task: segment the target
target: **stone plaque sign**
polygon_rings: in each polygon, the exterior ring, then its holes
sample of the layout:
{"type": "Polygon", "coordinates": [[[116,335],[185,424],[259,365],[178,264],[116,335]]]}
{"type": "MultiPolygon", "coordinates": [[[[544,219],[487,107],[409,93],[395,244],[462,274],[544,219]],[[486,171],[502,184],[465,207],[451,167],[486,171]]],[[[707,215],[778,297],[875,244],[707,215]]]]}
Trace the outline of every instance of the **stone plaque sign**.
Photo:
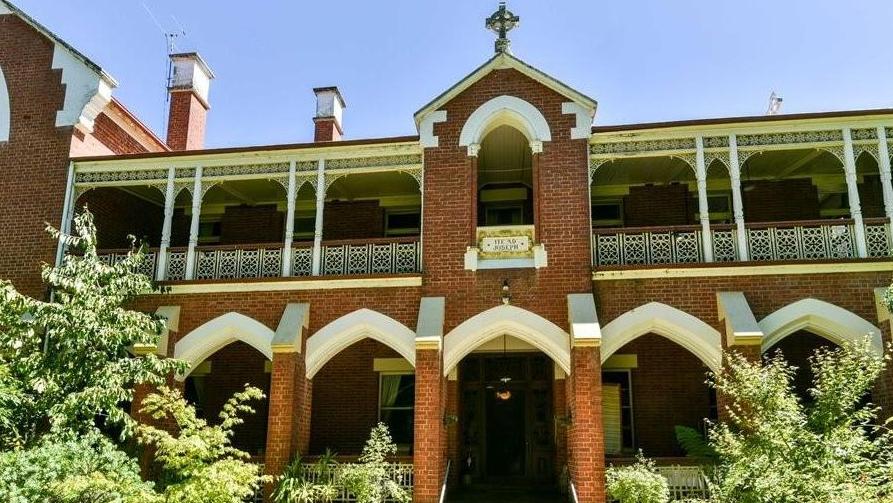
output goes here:
{"type": "Polygon", "coordinates": [[[531,251],[531,242],[529,236],[506,236],[504,237],[484,237],[481,241],[481,251],[490,254],[523,254],[531,251]]]}

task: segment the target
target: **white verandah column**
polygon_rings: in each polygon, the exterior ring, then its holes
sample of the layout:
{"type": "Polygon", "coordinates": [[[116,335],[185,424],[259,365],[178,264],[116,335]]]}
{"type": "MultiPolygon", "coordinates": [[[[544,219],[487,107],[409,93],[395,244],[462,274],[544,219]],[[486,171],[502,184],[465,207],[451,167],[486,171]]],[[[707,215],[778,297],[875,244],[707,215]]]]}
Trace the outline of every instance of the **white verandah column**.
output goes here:
{"type": "MultiPolygon", "coordinates": [[[[71,223],[74,216],[74,208],[76,203],[75,178],[75,173],[74,162],[69,163],[67,180],[62,213],[59,231],[64,235],[70,234],[71,228],[71,223]]],[[[62,264],[62,260],[66,250],[64,240],[59,240],[57,247],[56,258],[55,263],[57,267],[62,264]]]]}
{"type": "Polygon", "coordinates": [[[867,257],[867,244],[858,189],[858,184],[852,138],[851,132],[850,128],[843,128],[842,133],[844,144],[844,166],[851,217],[854,221],[855,244],[857,257],[863,258],[867,257]]]}
{"type": "Polygon", "coordinates": [[[893,224],[893,181],[891,181],[891,163],[885,126],[877,126],[878,148],[878,161],[885,212],[888,221],[888,226],[893,224]]]}
{"type": "Polygon", "coordinates": [[[172,219],[174,211],[175,167],[169,167],[168,172],[165,195],[162,232],[157,260],[156,280],[161,281],[166,279],[167,272],[168,252],[170,245],[171,235],[172,219]]]}
{"type": "Polygon", "coordinates": [[[287,207],[284,236],[284,246],[282,254],[282,277],[290,277],[292,273],[292,256],[293,252],[292,248],[294,229],[294,220],[296,193],[296,161],[292,160],[289,167],[287,194],[287,207]]]}
{"type": "Polygon", "coordinates": [[[325,175],[325,159],[318,160],[317,177],[316,200],[316,206],[313,249],[312,250],[312,275],[316,276],[320,275],[321,271],[323,224],[323,216],[325,197],[327,189],[325,175]]]}
{"type": "Polygon", "coordinates": [[[186,274],[186,279],[194,279],[195,275],[196,257],[196,247],[198,243],[199,221],[203,194],[202,193],[202,166],[198,165],[195,170],[195,178],[193,190],[191,221],[187,255],[186,274]]]}
{"type": "Polygon", "coordinates": [[[749,258],[748,244],[744,219],[743,206],[743,200],[741,190],[741,181],[740,179],[741,169],[738,152],[737,135],[729,134],[729,157],[730,163],[729,168],[732,194],[733,216],[736,227],[736,232],[739,260],[748,262],[749,258]]]}
{"type": "Polygon", "coordinates": [[[699,217],[701,225],[703,252],[705,262],[713,262],[712,237],[710,227],[709,211],[707,193],[705,157],[702,136],[695,137],[696,147],[696,179],[698,192],[699,212],[699,217]]]}

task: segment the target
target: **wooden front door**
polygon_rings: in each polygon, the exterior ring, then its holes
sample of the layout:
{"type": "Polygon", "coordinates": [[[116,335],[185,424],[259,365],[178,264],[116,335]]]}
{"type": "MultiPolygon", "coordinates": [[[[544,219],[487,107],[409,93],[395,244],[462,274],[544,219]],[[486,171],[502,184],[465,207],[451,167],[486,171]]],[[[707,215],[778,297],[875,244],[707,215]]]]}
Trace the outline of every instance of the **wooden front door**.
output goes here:
{"type": "Polygon", "coordinates": [[[517,353],[507,355],[471,354],[462,361],[459,374],[461,390],[460,417],[460,441],[462,456],[462,473],[471,475],[474,480],[516,478],[541,483],[553,481],[555,448],[553,433],[552,391],[553,365],[550,359],[541,353],[517,353]],[[501,384],[500,379],[507,376],[512,378],[506,386],[512,395],[508,400],[501,400],[495,395],[501,384]]]}

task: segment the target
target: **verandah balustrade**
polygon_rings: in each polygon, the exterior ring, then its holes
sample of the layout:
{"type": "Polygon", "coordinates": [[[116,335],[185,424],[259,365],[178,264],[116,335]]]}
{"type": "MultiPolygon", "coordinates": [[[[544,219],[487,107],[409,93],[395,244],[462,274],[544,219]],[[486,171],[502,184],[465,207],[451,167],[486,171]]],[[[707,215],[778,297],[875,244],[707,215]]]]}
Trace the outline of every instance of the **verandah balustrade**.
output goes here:
{"type": "MultiPolygon", "coordinates": [[[[857,258],[855,221],[850,219],[751,223],[745,224],[745,239],[748,261],[791,261],[848,259],[857,258]]],[[[598,267],[704,263],[705,259],[702,228],[698,226],[669,226],[665,227],[619,228],[593,229],[593,262],[598,267]]],[[[710,229],[714,262],[728,262],[741,261],[743,256],[738,245],[737,229],[732,225],[714,225],[710,229]]],[[[868,258],[889,257],[891,248],[890,226],[886,218],[864,219],[864,225],[868,258]]]]}
{"type": "MultiPolygon", "coordinates": [[[[297,242],[292,244],[288,271],[282,266],[288,255],[280,243],[271,243],[228,245],[200,245],[195,248],[194,278],[187,278],[188,247],[168,248],[165,269],[158,277],[172,281],[191,279],[202,280],[244,279],[282,277],[286,271],[289,276],[314,276],[313,242],[297,242]]],[[[421,271],[421,249],[418,237],[403,237],[332,241],[323,241],[320,248],[320,267],[317,275],[368,275],[413,273],[421,271]]],[[[151,277],[155,276],[159,261],[157,248],[147,251],[147,259],[140,267],[140,272],[151,277]]],[[[100,250],[100,258],[107,263],[114,263],[124,259],[129,250],[100,250]]]]}

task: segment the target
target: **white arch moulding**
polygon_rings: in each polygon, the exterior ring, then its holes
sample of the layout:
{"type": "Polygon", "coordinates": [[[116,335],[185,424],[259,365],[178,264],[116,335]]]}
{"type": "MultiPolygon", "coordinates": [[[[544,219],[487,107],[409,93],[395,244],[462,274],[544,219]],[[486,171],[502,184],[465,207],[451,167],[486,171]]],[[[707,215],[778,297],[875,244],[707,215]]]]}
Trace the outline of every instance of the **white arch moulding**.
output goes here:
{"type": "Polygon", "coordinates": [[[236,312],[229,312],[205,323],[195,329],[175,344],[174,353],[174,358],[184,360],[189,364],[187,371],[176,378],[183,381],[197,366],[214,353],[225,346],[236,341],[241,341],[247,343],[265,356],[268,360],[272,360],[272,342],[275,332],[265,325],[254,319],[236,312]]]}
{"type": "Polygon", "coordinates": [[[650,333],[655,333],[668,339],[683,347],[700,359],[705,365],[715,372],[720,371],[722,366],[722,346],[720,333],[711,326],[693,315],[659,302],[651,302],[627,312],[602,327],[601,359],[603,363],[626,344],[643,335],[650,333]]]}
{"type": "Polygon", "coordinates": [[[498,126],[507,125],[513,127],[522,133],[531,142],[540,142],[551,141],[551,132],[548,123],[543,115],[535,106],[524,100],[513,96],[501,95],[486,102],[476,109],[465,122],[461,131],[459,141],[459,146],[479,145],[487,134],[498,126]]]}
{"type": "Polygon", "coordinates": [[[861,340],[866,337],[870,337],[872,348],[880,356],[884,353],[880,329],[864,319],[848,310],[827,302],[812,298],[807,298],[792,303],[775,311],[759,322],[760,327],[765,335],[762,349],[765,353],[789,335],[800,330],[806,330],[822,337],[838,345],[861,340]]]}
{"type": "Polygon", "coordinates": [[[415,367],[415,332],[396,320],[373,310],[363,308],[343,316],[331,322],[309,337],[306,344],[306,376],[310,380],[336,355],[351,345],[365,338],[371,338],[392,348],[415,367]]]}
{"type": "Polygon", "coordinates": [[[493,339],[506,335],[519,339],[541,350],[562,368],[566,373],[570,375],[570,354],[569,335],[557,325],[539,315],[518,307],[509,305],[501,305],[479,313],[460,324],[447,334],[444,339],[444,376],[448,375],[458,365],[461,360],[476,348],[493,339]]]}
{"type": "Polygon", "coordinates": [[[10,100],[5,75],[0,67],[0,142],[8,141],[10,132],[11,118],[10,100]]]}

